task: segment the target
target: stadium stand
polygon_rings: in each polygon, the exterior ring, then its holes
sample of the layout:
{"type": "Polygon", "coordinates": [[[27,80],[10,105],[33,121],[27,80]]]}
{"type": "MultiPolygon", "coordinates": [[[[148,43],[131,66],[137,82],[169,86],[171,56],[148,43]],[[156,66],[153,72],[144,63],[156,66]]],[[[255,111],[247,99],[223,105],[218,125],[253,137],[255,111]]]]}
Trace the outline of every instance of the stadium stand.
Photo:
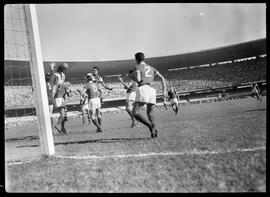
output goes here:
{"type": "MultiPolygon", "coordinates": [[[[169,86],[171,85],[179,92],[184,92],[196,90],[200,89],[217,88],[235,84],[247,83],[251,83],[253,81],[259,81],[266,80],[266,58],[262,58],[254,60],[248,60],[244,61],[206,67],[198,67],[190,69],[172,71],[168,71],[163,73],[167,80],[169,86]]],[[[28,106],[33,104],[33,99],[30,94],[31,90],[30,86],[6,86],[5,89],[5,104],[7,107],[16,106],[28,106]],[[17,92],[14,94],[11,92],[17,92]]],[[[113,91],[104,91],[105,99],[122,98],[126,96],[126,91],[116,77],[111,78],[104,78],[106,83],[113,88],[113,91]]],[[[71,88],[74,92],[71,97],[67,98],[67,103],[79,103],[79,95],[75,93],[78,88],[82,88],[82,83],[78,83],[71,86],[71,88]]],[[[155,82],[154,85],[158,93],[161,93],[161,86],[160,82],[155,82]]]]}

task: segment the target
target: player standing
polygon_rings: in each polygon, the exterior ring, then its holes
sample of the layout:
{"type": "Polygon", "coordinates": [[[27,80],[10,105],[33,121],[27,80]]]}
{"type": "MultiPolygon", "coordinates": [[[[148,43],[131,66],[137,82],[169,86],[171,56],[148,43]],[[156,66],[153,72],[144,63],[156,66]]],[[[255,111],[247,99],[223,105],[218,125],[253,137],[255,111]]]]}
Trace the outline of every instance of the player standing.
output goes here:
{"type": "Polygon", "coordinates": [[[102,132],[101,123],[100,125],[99,120],[101,120],[101,114],[100,112],[101,104],[99,96],[99,92],[96,86],[96,83],[94,83],[94,78],[92,74],[88,74],[86,78],[87,82],[86,85],[85,90],[88,95],[88,109],[89,109],[92,122],[94,123],[97,128],[97,132],[102,132]]]}
{"type": "Polygon", "coordinates": [[[119,77],[120,82],[124,85],[125,89],[127,89],[126,107],[126,111],[127,111],[131,118],[132,122],[131,128],[133,128],[137,123],[136,118],[135,120],[132,113],[133,109],[133,105],[135,101],[136,94],[136,90],[138,86],[138,83],[134,81],[132,73],[134,72],[131,69],[129,72],[129,78],[131,79],[131,83],[133,83],[129,86],[123,82],[123,80],[119,75],[119,77]]]}
{"type": "Polygon", "coordinates": [[[163,95],[165,99],[166,97],[166,83],[165,79],[155,68],[151,66],[146,64],[144,61],[145,57],[143,53],[140,52],[135,54],[135,58],[137,65],[134,66],[135,81],[138,82],[138,87],[136,91],[136,96],[133,111],[133,115],[138,121],[142,123],[148,127],[151,133],[151,137],[153,138],[157,137],[157,132],[155,119],[154,110],[156,103],[156,90],[152,87],[152,83],[154,79],[154,76],[157,76],[161,78],[162,82],[163,95]],[[147,112],[148,120],[142,115],[142,111],[145,104],[147,105],[147,112]]]}
{"type": "Polygon", "coordinates": [[[175,116],[178,112],[178,104],[179,100],[180,100],[178,95],[176,91],[174,90],[172,86],[171,86],[168,92],[168,97],[173,110],[175,112],[175,116]]]}
{"type": "MultiPolygon", "coordinates": [[[[92,76],[94,77],[93,82],[95,83],[98,90],[99,98],[100,98],[100,102],[102,103],[103,97],[103,93],[99,86],[100,83],[104,88],[108,90],[112,90],[113,89],[109,87],[105,85],[105,84],[102,78],[99,74],[99,68],[95,66],[94,68],[93,66],[93,72],[92,76]]],[[[101,119],[102,115],[100,109],[99,111],[98,119],[100,126],[102,123],[102,117],[101,119]]]]}

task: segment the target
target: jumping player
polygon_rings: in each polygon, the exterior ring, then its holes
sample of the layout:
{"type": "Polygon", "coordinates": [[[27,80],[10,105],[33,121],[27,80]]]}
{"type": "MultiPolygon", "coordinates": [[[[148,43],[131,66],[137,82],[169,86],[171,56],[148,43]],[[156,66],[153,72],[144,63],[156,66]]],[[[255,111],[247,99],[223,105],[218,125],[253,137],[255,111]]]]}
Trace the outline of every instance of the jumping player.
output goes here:
{"type": "Polygon", "coordinates": [[[144,62],[145,57],[143,53],[140,52],[135,54],[135,58],[137,65],[135,65],[134,70],[135,80],[138,84],[138,87],[136,91],[136,96],[133,111],[133,115],[138,121],[142,123],[148,127],[151,133],[151,137],[153,138],[157,137],[157,132],[155,119],[154,110],[156,103],[156,90],[152,87],[152,83],[155,75],[161,78],[162,83],[163,95],[165,99],[166,97],[166,82],[164,77],[153,67],[149,65],[144,62]],[[148,119],[145,118],[142,114],[143,107],[146,103],[147,109],[147,113],[148,119]]]}
{"type": "Polygon", "coordinates": [[[94,81],[94,77],[92,74],[88,74],[86,78],[87,81],[86,86],[86,90],[85,90],[88,95],[88,109],[89,109],[92,122],[94,123],[97,128],[97,132],[102,132],[101,123],[100,125],[99,120],[101,120],[101,114],[100,112],[101,104],[99,96],[99,92],[96,86],[96,83],[92,82],[94,81]]]}
{"type": "Polygon", "coordinates": [[[67,121],[66,114],[65,96],[67,91],[68,91],[68,87],[67,84],[64,84],[65,80],[65,76],[64,72],[68,69],[68,64],[64,63],[64,64],[59,65],[56,72],[53,73],[51,79],[53,83],[53,90],[52,88],[53,94],[55,107],[58,111],[60,115],[56,124],[54,127],[58,132],[63,134],[67,134],[67,132],[65,128],[65,122],[67,121]],[[60,128],[61,125],[61,130],[60,128]]]}
{"type": "Polygon", "coordinates": [[[253,82],[252,85],[252,97],[256,97],[258,101],[259,99],[262,103],[262,98],[260,92],[260,90],[257,83],[253,82]]]}
{"type": "Polygon", "coordinates": [[[168,92],[168,97],[173,110],[175,112],[175,116],[178,112],[178,104],[179,100],[180,100],[178,95],[176,91],[174,90],[172,86],[171,86],[168,92]]]}
{"type": "Polygon", "coordinates": [[[138,83],[133,80],[133,74],[132,76],[133,70],[130,70],[128,75],[131,80],[131,83],[133,83],[129,86],[123,82],[123,80],[119,75],[119,79],[122,84],[123,84],[125,89],[127,89],[126,107],[126,111],[127,111],[131,118],[132,122],[131,128],[133,128],[137,123],[136,119],[134,118],[132,113],[133,107],[133,105],[135,101],[136,94],[136,90],[138,86],[138,83]]]}

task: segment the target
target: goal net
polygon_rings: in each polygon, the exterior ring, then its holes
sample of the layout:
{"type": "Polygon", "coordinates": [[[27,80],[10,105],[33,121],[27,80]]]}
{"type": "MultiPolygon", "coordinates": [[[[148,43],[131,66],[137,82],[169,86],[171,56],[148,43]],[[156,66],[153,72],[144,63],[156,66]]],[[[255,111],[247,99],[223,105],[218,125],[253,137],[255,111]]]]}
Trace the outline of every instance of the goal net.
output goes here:
{"type": "MultiPolygon", "coordinates": [[[[8,123],[14,118],[18,121],[23,121],[22,117],[28,118],[32,115],[37,128],[42,150],[42,154],[50,155],[54,154],[54,149],[52,132],[48,104],[45,80],[43,63],[40,44],[37,19],[35,5],[31,4],[6,4],[4,8],[4,69],[5,78],[4,76],[5,110],[5,129],[7,133],[8,123]]],[[[19,130],[20,125],[16,128],[19,130]]]]}

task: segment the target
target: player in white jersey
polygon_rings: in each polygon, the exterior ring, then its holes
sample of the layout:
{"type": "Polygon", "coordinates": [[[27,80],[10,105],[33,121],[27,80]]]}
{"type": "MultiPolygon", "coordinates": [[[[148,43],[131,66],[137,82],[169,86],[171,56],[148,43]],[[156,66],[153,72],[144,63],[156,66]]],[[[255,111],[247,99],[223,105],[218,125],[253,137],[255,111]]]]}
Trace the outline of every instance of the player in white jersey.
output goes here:
{"type": "Polygon", "coordinates": [[[54,103],[55,107],[58,111],[60,115],[56,124],[54,127],[58,132],[63,134],[67,134],[67,132],[65,128],[65,123],[67,120],[66,116],[66,112],[65,97],[69,89],[67,84],[63,83],[65,82],[65,76],[64,72],[68,69],[68,64],[65,63],[58,66],[57,71],[52,74],[51,80],[53,84],[52,93],[53,91],[54,103]],[[60,128],[61,125],[61,130],[60,128]]]}

